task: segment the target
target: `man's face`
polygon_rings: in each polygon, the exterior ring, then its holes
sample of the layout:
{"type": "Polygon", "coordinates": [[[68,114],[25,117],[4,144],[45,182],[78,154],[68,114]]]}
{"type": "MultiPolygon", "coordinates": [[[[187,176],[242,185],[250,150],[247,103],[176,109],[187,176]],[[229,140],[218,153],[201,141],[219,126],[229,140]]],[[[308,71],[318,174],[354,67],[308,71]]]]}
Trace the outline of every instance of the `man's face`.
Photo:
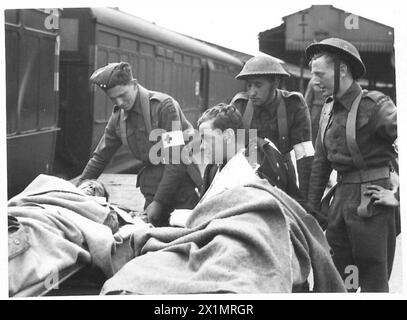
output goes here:
{"type": "Polygon", "coordinates": [[[227,150],[224,145],[225,141],[224,136],[220,129],[215,129],[213,126],[214,119],[202,122],[199,127],[199,133],[201,138],[201,142],[200,149],[203,154],[203,160],[205,164],[222,163],[226,156],[225,154],[227,150]]]}
{"type": "Polygon", "coordinates": [[[324,56],[321,56],[312,61],[311,68],[311,73],[314,79],[314,84],[318,86],[321,90],[322,95],[326,98],[333,94],[334,86],[334,63],[328,58],[324,56]]]}
{"type": "Polygon", "coordinates": [[[114,104],[120,108],[126,110],[124,111],[128,111],[132,108],[136,98],[137,92],[137,88],[135,84],[133,83],[129,83],[131,84],[123,85],[118,85],[114,87],[107,90],[106,93],[114,104]]]}
{"type": "Polygon", "coordinates": [[[249,96],[249,98],[252,102],[254,106],[262,106],[272,102],[273,98],[278,85],[278,81],[276,80],[272,81],[272,80],[266,77],[250,77],[247,81],[247,89],[249,96]]]}
{"type": "Polygon", "coordinates": [[[79,189],[83,191],[85,195],[94,196],[104,197],[106,196],[104,188],[98,181],[94,180],[84,180],[78,187],[79,189]]]}

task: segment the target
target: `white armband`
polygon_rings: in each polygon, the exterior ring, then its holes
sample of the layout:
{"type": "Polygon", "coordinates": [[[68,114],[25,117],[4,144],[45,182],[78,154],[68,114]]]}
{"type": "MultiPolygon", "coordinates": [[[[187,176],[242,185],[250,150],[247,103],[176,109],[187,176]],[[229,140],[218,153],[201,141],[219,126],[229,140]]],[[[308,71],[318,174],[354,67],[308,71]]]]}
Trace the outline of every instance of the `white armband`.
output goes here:
{"type": "Polygon", "coordinates": [[[296,160],[300,160],[302,158],[307,157],[314,156],[315,151],[311,141],[304,141],[306,142],[302,142],[295,145],[293,147],[295,154],[296,160]]]}

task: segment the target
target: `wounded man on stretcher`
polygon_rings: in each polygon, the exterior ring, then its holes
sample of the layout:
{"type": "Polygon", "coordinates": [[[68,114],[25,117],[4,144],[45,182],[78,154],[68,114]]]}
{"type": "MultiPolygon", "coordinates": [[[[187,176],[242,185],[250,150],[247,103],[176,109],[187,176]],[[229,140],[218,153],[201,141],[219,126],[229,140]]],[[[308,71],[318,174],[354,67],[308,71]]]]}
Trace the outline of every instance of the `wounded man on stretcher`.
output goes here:
{"type": "Polygon", "coordinates": [[[104,224],[111,210],[109,205],[87,195],[69,182],[55,177],[40,175],[20,194],[10,200],[8,204],[8,215],[19,222],[26,244],[22,250],[16,250],[10,243],[13,233],[9,230],[9,292],[11,296],[28,286],[44,280],[51,273],[63,269],[80,261],[98,266],[104,273],[107,280],[99,294],[179,294],[202,293],[274,293],[303,291],[324,292],[345,292],[344,285],[333,264],[325,237],[317,222],[294,200],[282,191],[250,172],[250,167],[243,156],[237,154],[225,167],[213,184],[209,192],[189,215],[184,227],[167,227],[155,228],[139,219],[120,219],[118,231],[104,224]],[[309,278],[313,281],[309,287],[309,278]]]}

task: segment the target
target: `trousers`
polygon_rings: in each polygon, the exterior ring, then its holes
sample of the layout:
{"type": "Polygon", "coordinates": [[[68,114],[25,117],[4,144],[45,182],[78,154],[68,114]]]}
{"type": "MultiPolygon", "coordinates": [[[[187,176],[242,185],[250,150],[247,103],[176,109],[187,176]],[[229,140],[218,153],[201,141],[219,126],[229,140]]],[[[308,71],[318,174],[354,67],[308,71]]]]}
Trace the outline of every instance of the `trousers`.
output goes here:
{"type": "MultiPolygon", "coordinates": [[[[396,221],[395,208],[381,205],[374,205],[371,201],[366,209],[371,213],[370,217],[359,217],[357,211],[361,198],[361,189],[359,183],[345,183],[339,182],[336,191],[328,212],[328,226],[326,232],[326,236],[333,253],[333,260],[346,285],[351,283],[351,287],[347,287],[348,291],[355,291],[359,286],[362,292],[389,292],[388,281],[390,277],[395,253],[396,233],[396,221]],[[350,276],[356,276],[351,273],[353,269],[357,271],[356,277],[357,283],[347,281],[350,276]]],[[[370,182],[372,183],[390,189],[391,185],[390,179],[386,178],[370,182]]]]}

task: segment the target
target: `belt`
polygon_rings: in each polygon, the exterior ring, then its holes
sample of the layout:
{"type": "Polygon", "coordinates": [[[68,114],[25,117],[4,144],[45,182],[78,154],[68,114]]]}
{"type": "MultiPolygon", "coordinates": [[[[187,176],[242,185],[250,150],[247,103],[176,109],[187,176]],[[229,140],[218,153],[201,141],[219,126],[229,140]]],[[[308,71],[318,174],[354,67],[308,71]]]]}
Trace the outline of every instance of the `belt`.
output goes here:
{"type": "Polygon", "coordinates": [[[342,173],[338,173],[337,178],[337,182],[348,183],[364,183],[385,178],[389,178],[391,169],[388,165],[384,167],[375,168],[371,169],[354,171],[342,173]]]}
{"type": "Polygon", "coordinates": [[[390,178],[391,167],[389,166],[382,167],[364,170],[355,171],[343,173],[338,174],[337,182],[360,184],[360,203],[357,209],[357,213],[360,217],[364,218],[368,218],[373,214],[368,210],[368,206],[371,202],[371,197],[364,194],[367,190],[367,186],[371,184],[372,181],[381,179],[390,178]]]}

